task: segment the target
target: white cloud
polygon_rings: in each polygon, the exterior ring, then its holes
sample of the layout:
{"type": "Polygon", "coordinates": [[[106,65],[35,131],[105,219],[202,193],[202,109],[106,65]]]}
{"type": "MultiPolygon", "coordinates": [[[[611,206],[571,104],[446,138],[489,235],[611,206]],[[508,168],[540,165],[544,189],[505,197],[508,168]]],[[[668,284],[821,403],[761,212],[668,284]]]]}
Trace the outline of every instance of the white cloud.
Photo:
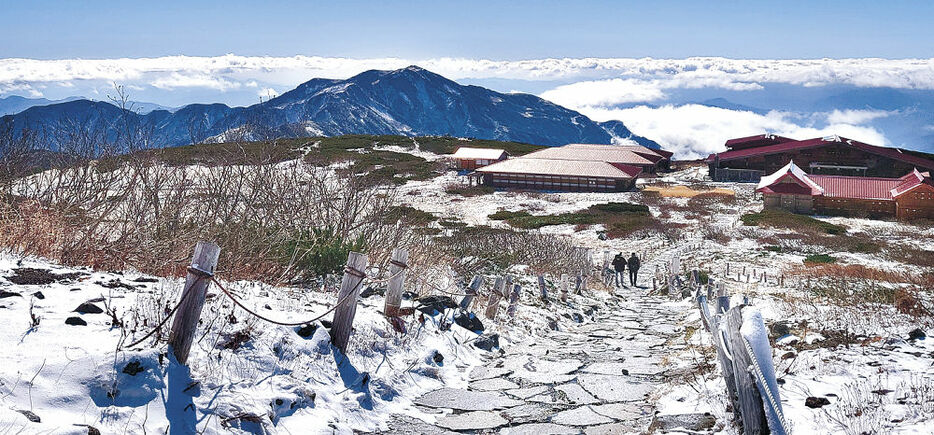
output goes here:
{"type": "Polygon", "coordinates": [[[613,120],[622,120],[635,134],[651,138],[676,154],[676,158],[689,159],[705,157],[711,153],[723,151],[726,139],[760,134],[768,132],[799,139],[827,136],[833,134],[878,145],[888,144],[884,135],[874,128],[846,123],[833,123],[822,128],[798,124],[799,116],[789,113],[773,111],[763,115],[752,112],[725,109],[693,104],[678,106],[668,105],[656,108],[641,106],[626,109],[584,108],[583,113],[598,121],[613,120]]]}
{"type": "Polygon", "coordinates": [[[663,99],[665,95],[657,81],[651,81],[632,79],[611,79],[599,81],[584,81],[560,86],[554,89],[542,93],[541,97],[558,104],[570,107],[595,106],[611,106],[625,103],[653,101],[663,99]]]}
{"type": "Polygon", "coordinates": [[[172,56],[153,58],[88,59],[41,60],[14,58],[0,59],[0,89],[9,92],[13,85],[61,84],[92,80],[138,85],[142,83],[169,88],[201,85],[211,89],[227,89],[252,80],[288,88],[314,77],[345,78],[368,69],[397,69],[414,63],[453,79],[501,78],[526,80],[593,81],[606,80],[624,98],[628,92],[649,92],[640,98],[652,98],[661,89],[681,87],[719,87],[727,89],[758,89],[765,83],[783,83],[810,86],[841,84],[869,87],[881,86],[910,89],[934,89],[934,59],[822,59],[800,60],[756,60],[713,58],[662,59],[645,58],[639,59],[620,58],[542,59],[511,61],[453,58],[417,59],[383,58],[357,59],[308,56],[277,57],[228,55],[213,57],[172,56]]]}
{"type": "Polygon", "coordinates": [[[897,114],[897,111],[871,110],[835,110],[827,114],[827,122],[831,124],[864,124],[875,119],[886,117],[897,114]]]}

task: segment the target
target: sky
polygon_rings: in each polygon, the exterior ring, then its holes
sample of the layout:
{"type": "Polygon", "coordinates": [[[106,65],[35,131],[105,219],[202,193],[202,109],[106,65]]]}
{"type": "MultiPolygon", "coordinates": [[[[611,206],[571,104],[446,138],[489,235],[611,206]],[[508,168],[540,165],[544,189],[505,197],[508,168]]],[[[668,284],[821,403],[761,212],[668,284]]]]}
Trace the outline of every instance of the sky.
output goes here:
{"type": "Polygon", "coordinates": [[[685,158],[720,150],[726,138],[769,132],[800,137],[837,133],[872,143],[934,150],[934,119],[914,109],[866,107],[810,107],[841,89],[882,89],[934,98],[934,1],[639,1],[487,1],[465,2],[421,1],[163,1],[159,2],[0,0],[0,98],[13,95],[52,99],[79,96],[106,101],[116,84],[125,86],[132,99],[175,108],[190,103],[257,104],[315,77],[346,78],[369,69],[394,69],[416,64],[464,84],[476,84],[503,92],[528,92],[581,112],[596,120],[620,119],[636,133],[656,140],[685,158]],[[716,97],[755,107],[709,107],[697,102],[716,97]],[[899,129],[919,132],[913,136],[897,133],[899,129]]]}
{"type": "Polygon", "coordinates": [[[2,0],[4,25],[0,26],[0,56],[42,59],[81,58],[154,57],[171,55],[214,56],[230,53],[277,56],[308,55],[362,58],[379,57],[427,58],[458,57],[504,60],[557,57],[646,57],[677,58],[701,56],[760,59],[765,58],[934,57],[934,35],[929,26],[934,13],[933,1],[720,1],[490,1],[242,1],[171,0],[154,2],[102,1],[2,0]]]}

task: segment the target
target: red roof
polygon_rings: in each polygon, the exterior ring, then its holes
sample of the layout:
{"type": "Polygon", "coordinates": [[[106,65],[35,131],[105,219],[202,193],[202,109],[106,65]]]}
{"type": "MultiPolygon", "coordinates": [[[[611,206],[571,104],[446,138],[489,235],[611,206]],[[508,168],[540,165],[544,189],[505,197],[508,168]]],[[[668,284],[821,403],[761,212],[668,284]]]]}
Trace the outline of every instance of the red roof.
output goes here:
{"type": "Polygon", "coordinates": [[[635,166],[620,163],[608,162],[613,166],[622,171],[631,177],[634,178],[643,172],[642,168],[635,166]]]}
{"type": "Polygon", "coordinates": [[[808,175],[809,178],[824,189],[823,195],[827,197],[832,197],[860,199],[893,200],[892,189],[902,182],[902,179],[867,177],[857,177],[822,175],[808,175]]]}
{"type": "Polygon", "coordinates": [[[934,186],[929,172],[922,173],[916,169],[914,171],[898,179],[901,182],[892,189],[891,194],[893,197],[898,196],[922,184],[926,184],[934,186]]]}
{"type": "Polygon", "coordinates": [[[779,144],[731,150],[710,155],[706,161],[711,162],[718,158],[723,161],[745,158],[749,157],[783,153],[789,151],[820,147],[830,144],[844,144],[866,152],[879,155],[927,169],[934,169],[934,161],[906,153],[899,149],[871,145],[840,137],[832,137],[830,138],[816,138],[798,141],[783,142],[779,144]]]}
{"type": "Polygon", "coordinates": [[[725,146],[731,149],[740,149],[770,145],[793,141],[795,139],[769,134],[761,134],[747,137],[731,139],[726,141],[725,146]]]}

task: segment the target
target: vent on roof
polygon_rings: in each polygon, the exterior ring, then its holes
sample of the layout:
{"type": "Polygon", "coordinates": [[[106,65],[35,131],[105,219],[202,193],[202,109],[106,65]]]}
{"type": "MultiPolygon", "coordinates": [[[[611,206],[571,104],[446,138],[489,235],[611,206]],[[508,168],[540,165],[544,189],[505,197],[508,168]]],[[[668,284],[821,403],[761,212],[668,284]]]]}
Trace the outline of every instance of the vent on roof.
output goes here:
{"type": "Polygon", "coordinates": [[[826,136],[822,138],[822,140],[830,142],[841,142],[841,140],[839,136],[835,134],[834,135],[826,136]]]}

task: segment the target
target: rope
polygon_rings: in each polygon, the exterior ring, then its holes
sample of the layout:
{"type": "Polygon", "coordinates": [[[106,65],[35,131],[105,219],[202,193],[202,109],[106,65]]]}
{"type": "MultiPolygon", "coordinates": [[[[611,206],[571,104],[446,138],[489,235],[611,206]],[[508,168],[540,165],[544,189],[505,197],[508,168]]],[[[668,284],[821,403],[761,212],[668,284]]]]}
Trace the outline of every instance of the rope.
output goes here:
{"type": "MultiPolygon", "coordinates": [[[[157,331],[159,331],[173,315],[186,299],[189,292],[183,292],[183,294],[179,301],[158,325],[141,338],[128,345],[121,346],[122,349],[133,347],[139,344],[148,338],[157,331]]],[[[194,286],[199,281],[207,277],[206,272],[196,268],[198,275],[192,286],[194,286]]],[[[189,268],[190,271],[195,268],[189,268]]]]}
{"type": "MultiPolygon", "coordinates": [[[[328,314],[332,312],[350,298],[356,296],[356,291],[362,283],[365,276],[364,274],[353,289],[342,298],[340,298],[334,306],[317,316],[309,320],[298,322],[283,322],[274,320],[259,314],[245,306],[215,279],[212,276],[212,281],[238,306],[252,315],[267,322],[283,326],[299,326],[309,324],[319,320],[328,314]]],[[[353,272],[363,275],[358,270],[348,267],[344,270],[354,276],[361,277],[353,272]]]]}
{"type": "Polygon", "coordinates": [[[746,337],[741,337],[747,354],[751,357],[755,374],[766,395],[772,409],[778,418],[781,428],[784,433],[787,433],[787,426],[784,415],[781,408],[777,403],[767,382],[756,357],[746,337]]]}

